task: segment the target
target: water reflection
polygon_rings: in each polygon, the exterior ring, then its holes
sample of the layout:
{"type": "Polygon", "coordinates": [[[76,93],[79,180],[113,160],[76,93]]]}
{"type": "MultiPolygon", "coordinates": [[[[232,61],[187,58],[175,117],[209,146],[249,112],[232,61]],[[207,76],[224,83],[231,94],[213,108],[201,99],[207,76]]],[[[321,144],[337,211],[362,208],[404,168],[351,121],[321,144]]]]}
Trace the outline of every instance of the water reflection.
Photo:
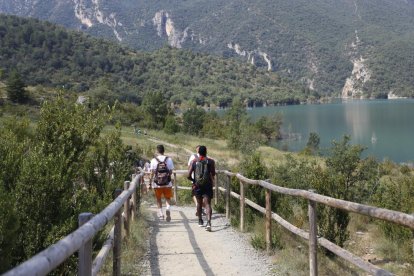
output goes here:
{"type": "Polygon", "coordinates": [[[357,141],[359,143],[363,143],[365,137],[371,137],[371,129],[370,114],[366,104],[361,104],[361,102],[347,102],[343,105],[344,107],[345,121],[347,125],[347,129],[350,130],[350,134],[353,140],[357,141]]]}
{"type": "Polygon", "coordinates": [[[280,112],[284,115],[282,129],[287,139],[273,145],[291,151],[299,151],[305,148],[311,131],[317,133],[320,137],[320,146],[322,150],[331,148],[333,140],[340,141],[344,135],[351,135],[351,143],[363,145],[368,148],[363,155],[373,155],[380,160],[388,159],[398,162],[411,162],[414,158],[414,99],[405,100],[375,100],[349,101],[342,103],[337,103],[317,105],[283,106],[256,108],[248,111],[253,120],[265,116],[270,116],[280,112]]]}

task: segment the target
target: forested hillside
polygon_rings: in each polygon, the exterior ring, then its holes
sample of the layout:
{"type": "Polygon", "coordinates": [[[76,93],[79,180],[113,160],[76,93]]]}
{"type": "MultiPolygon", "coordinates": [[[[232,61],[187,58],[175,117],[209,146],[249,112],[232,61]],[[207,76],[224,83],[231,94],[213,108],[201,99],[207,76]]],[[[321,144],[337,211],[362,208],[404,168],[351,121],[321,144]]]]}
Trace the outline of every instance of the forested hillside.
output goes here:
{"type": "Polygon", "coordinates": [[[244,0],[210,1],[193,0],[189,1],[176,0],[166,1],[125,0],[121,1],[109,0],[105,1],[79,0],[70,1],[58,0],[12,0],[0,1],[0,12],[43,19],[61,24],[69,28],[82,30],[94,36],[107,37],[136,49],[145,50],[153,50],[161,48],[166,44],[175,47],[210,53],[220,56],[237,58],[275,72],[280,75],[300,82],[311,90],[323,94],[347,97],[389,97],[387,95],[414,96],[414,81],[412,72],[414,68],[413,46],[414,36],[414,2],[410,0],[369,0],[365,1],[347,0],[290,0],[264,0],[248,1],[244,0]]]}
{"type": "Polygon", "coordinates": [[[178,49],[166,47],[151,53],[137,52],[110,42],[88,36],[78,32],[68,31],[53,24],[33,19],[24,19],[12,16],[0,15],[0,67],[3,71],[3,78],[7,79],[13,70],[17,70],[27,85],[39,85],[56,87],[113,102],[115,99],[140,103],[147,93],[161,92],[166,99],[175,104],[186,102],[194,102],[200,105],[227,106],[235,96],[240,96],[249,105],[297,103],[306,99],[305,90],[291,81],[284,80],[275,73],[266,71],[244,63],[178,49]]]}

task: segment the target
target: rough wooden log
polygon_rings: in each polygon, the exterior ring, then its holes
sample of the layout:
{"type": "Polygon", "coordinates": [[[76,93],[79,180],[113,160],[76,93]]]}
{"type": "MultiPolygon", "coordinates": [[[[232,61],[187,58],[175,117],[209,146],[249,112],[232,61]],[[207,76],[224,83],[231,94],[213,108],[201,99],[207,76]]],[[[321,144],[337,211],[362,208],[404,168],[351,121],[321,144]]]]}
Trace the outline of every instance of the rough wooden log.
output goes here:
{"type": "MultiPolygon", "coordinates": [[[[125,200],[127,200],[136,186],[136,181],[133,181],[133,185],[130,187],[129,191],[125,191],[110,204],[101,212],[93,217],[92,219],[70,234],[55,244],[40,252],[30,259],[4,274],[8,276],[17,275],[46,275],[54,269],[80,248],[84,243],[93,238],[96,233],[102,229],[113,217],[117,210],[121,208],[125,200]]],[[[139,179],[142,175],[137,175],[135,180],[139,179]]]]}
{"type": "Polygon", "coordinates": [[[102,248],[101,249],[93,262],[92,269],[92,276],[96,276],[100,270],[103,265],[113,246],[114,236],[114,226],[113,226],[102,248]]]}
{"type": "Polygon", "coordinates": [[[308,205],[309,228],[309,265],[310,275],[313,276],[317,276],[318,274],[317,259],[317,231],[316,210],[316,203],[313,201],[309,200],[308,205]]]}
{"type": "MultiPolygon", "coordinates": [[[[114,230],[114,236],[113,257],[113,275],[116,276],[120,276],[121,274],[121,254],[122,232],[122,210],[123,209],[119,208],[115,215],[114,220],[115,227],[114,230]]],[[[116,197],[118,196],[116,195],[121,193],[121,189],[116,189],[115,193],[115,197],[116,197]]]]}
{"type": "Polygon", "coordinates": [[[231,176],[228,176],[228,180],[226,184],[226,197],[225,201],[226,207],[226,218],[229,219],[230,217],[230,202],[231,186],[231,176]]]}
{"type": "Polygon", "coordinates": [[[216,206],[218,203],[218,178],[216,174],[213,179],[214,179],[214,183],[213,183],[215,188],[214,191],[214,202],[216,206]]]}
{"type": "Polygon", "coordinates": [[[173,176],[174,192],[174,200],[176,205],[178,205],[178,192],[177,194],[178,188],[177,178],[177,174],[176,172],[173,174],[174,178],[173,176]]]}
{"type": "Polygon", "coordinates": [[[266,216],[265,214],[265,230],[266,244],[266,248],[267,254],[270,254],[271,250],[271,227],[272,223],[271,212],[272,214],[271,205],[271,194],[270,190],[266,189],[265,192],[266,216]]]}
{"type": "MultiPolygon", "coordinates": [[[[79,249],[78,262],[78,275],[83,276],[90,276],[92,272],[92,239],[90,239],[79,249]]],[[[90,220],[93,216],[93,214],[91,213],[81,213],[78,218],[78,222],[79,226],[80,227],[90,220]]]]}
{"type": "Polygon", "coordinates": [[[261,180],[259,185],[263,187],[279,193],[295,196],[299,196],[325,205],[360,214],[392,222],[409,227],[409,228],[414,229],[414,215],[406,214],[401,212],[384,209],[362,204],[351,202],[330,197],[321,195],[307,191],[287,188],[277,186],[273,184],[261,180]]]}
{"type": "MultiPolygon", "coordinates": [[[[134,221],[136,217],[137,213],[137,193],[140,198],[141,196],[141,186],[142,181],[140,180],[138,183],[137,187],[133,193],[130,201],[131,205],[130,207],[131,213],[131,220],[134,221]]],[[[131,182],[135,179],[136,175],[137,174],[133,174],[131,177],[131,182]]],[[[141,179],[143,180],[143,176],[141,179]]]]}
{"type": "Polygon", "coordinates": [[[238,182],[240,183],[240,231],[243,232],[244,232],[245,216],[245,186],[243,182],[243,181],[238,182]]]}
{"type": "MultiPolygon", "coordinates": [[[[124,203],[124,211],[123,211],[125,219],[124,224],[125,235],[128,239],[130,230],[129,232],[130,226],[129,228],[130,222],[130,217],[129,204],[129,200],[126,200],[124,203]]],[[[125,181],[124,184],[124,190],[126,191],[129,189],[130,181],[125,181]]]]}

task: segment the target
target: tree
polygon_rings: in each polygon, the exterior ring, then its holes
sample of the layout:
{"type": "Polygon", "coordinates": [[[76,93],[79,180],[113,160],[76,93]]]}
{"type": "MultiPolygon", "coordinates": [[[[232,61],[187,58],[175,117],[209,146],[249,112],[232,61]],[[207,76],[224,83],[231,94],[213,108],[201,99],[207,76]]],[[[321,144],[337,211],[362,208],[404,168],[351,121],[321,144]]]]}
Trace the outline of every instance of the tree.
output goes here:
{"type": "Polygon", "coordinates": [[[183,115],[183,131],[190,134],[197,135],[202,131],[205,119],[206,113],[204,109],[194,106],[185,111],[183,115]]]}
{"type": "Polygon", "coordinates": [[[275,139],[280,139],[281,135],[281,133],[280,129],[282,125],[282,115],[279,113],[270,117],[266,116],[262,116],[255,124],[261,134],[262,133],[265,137],[268,142],[269,141],[275,139]]]}
{"type": "MultiPolygon", "coordinates": [[[[318,193],[339,199],[356,202],[362,202],[366,200],[367,190],[371,190],[376,181],[378,164],[370,158],[365,159],[361,159],[361,155],[364,149],[361,145],[350,145],[350,136],[344,136],[342,141],[338,142],[334,141],[329,156],[326,160],[326,170],[321,170],[315,171],[314,178],[312,182],[318,193]]],[[[347,228],[350,218],[348,213],[339,209],[325,206],[318,207],[318,223],[321,235],[342,247],[348,236],[347,228]]]]}
{"type": "Polygon", "coordinates": [[[225,135],[225,128],[224,121],[218,116],[217,112],[213,111],[211,111],[205,114],[205,118],[201,135],[210,138],[223,138],[225,135]]]}
{"type": "MultiPolygon", "coordinates": [[[[93,109],[59,97],[56,101],[44,102],[37,126],[32,134],[22,125],[14,124],[12,128],[9,123],[0,125],[0,202],[0,249],[9,249],[7,257],[0,253],[0,268],[6,270],[56,242],[76,228],[78,214],[86,211],[98,213],[112,200],[112,193],[116,187],[121,187],[131,172],[132,162],[128,149],[122,142],[119,127],[109,133],[102,134],[102,130],[110,116],[105,108],[93,109]]],[[[70,274],[66,269],[71,265],[71,260],[60,268],[66,271],[57,274],[70,274]]]]}
{"type": "Polygon", "coordinates": [[[226,117],[228,128],[228,141],[227,141],[229,149],[239,149],[240,147],[241,128],[241,123],[247,120],[247,112],[243,106],[240,97],[233,100],[230,110],[226,113],[226,117]]]}
{"type": "Polygon", "coordinates": [[[10,101],[17,103],[23,103],[27,101],[28,97],[27,92],[25,88],[26,86],[21,77],[19,73],[15,70],[13,70],[10,75],[6,82],[7,87],[6,88],[7,95],[10,101]]]}
{"type": "Polygon", "coordinates": [[[306,146],[305,151],[310,154],[314,154],[318,152],[319,148],[320,140],[320,138],[318,134],[314,132],[311,132],[309,135],[308,141],[306,146]]]}
{"type": "Polygon", "coordinates": [[[180,131],[180,127],[177,122],[174,116],[170,115],[168,116],[167,117],[165,122],[164,131],[168,134],[174,134],[180,131]]]}
{"type": "Polygon", "coordinates": [[[161,92],[157,92],[153,93],[149,93],[145,96],[143,101],[142,106],[147,116],[147,122],[148,127],[155,128],[163,128],[166,117],[169,112],[167,104],[167,100],[166,100],[161,92]]]}

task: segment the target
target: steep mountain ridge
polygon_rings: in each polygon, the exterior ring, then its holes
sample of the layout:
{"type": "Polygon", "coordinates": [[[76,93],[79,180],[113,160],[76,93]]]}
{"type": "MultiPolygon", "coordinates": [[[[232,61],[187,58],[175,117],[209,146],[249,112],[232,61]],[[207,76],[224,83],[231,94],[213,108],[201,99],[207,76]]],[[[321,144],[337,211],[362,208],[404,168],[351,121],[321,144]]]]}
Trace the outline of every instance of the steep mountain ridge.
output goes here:
{"type": "Polygon", "coordinates": [[[112,103],[116,100],[139,103],[149,93],[160,92],[171,104],[178,105],[192,103],[202,106],[213,106],[225,107],[229,105],[234,97],[239,97],[249,106],[280,104],[296,104],[308,100],[316,100],[316,96],[306,92],[301,85],[280,77],[277,73],[258,68],[242,62],[170,47],[164,47],[160,50],[149,52],[139,52],[107,40],[98,39],[76,31],[70,31],[54,24],[38,20],[0,14],[0,78],[5,79],[15,70],[22,75],[26,84],[33,86],[55,87],[66,90],[71,93],[78,93],[112,103]]]}
{"type": "Polygon", "coordinates": [[[275,0],[231,0],[225,1],[177,0],[163,1],[125,0],[121,1],[107,0],[75,0],[71,1],[55,0],[0,0],[0,12],[40,18],[56,22],[70,28],[80,29],[97,36],[109,37],[121,43],[143,50],[155,50],[168,43],[172,47],[192,49],[196,51],[213,53],[220,56],[241,58],[252,64],[277,72],[283,76],[299,80],[309,88],[323,94],[343,95],[341,97],[385,97],[391,92],[398,95],[414,96],[414,79],[408,72],[414,70],[414,58],[411,53],[414,36],[414,0],[369,0],[365,1],[351,0],[293,0],[289,1],[275,0]]]}

